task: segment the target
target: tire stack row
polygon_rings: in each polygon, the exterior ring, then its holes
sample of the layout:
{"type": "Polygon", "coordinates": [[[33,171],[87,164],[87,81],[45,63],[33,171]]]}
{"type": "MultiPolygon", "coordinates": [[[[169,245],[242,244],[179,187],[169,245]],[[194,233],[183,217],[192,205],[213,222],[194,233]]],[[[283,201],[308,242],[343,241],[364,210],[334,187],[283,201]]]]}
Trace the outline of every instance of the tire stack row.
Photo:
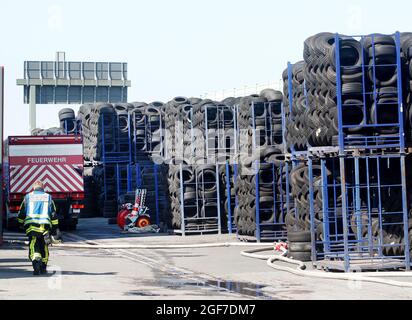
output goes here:
{"type": "MultiPolygon", "coordinates": [[[[100,209],[99,214],[109,218],[116,218],[120,201],[124,201],[120,197],[126,195],[131,184],[133,190],[136,186],[136,180],[132,176],[133,171],[136,177],[136,170],[154,170],[153,161],[160,161],[159,156],[162,156],[163,130],[162,122],[164,107],[162,103],[156,102],[149,104],[136,102],[128,104],[92,104],[80,106],[78,118],[82,123],[82,129],[84,140],[84,158],[87,164],[94,166],[93,171],[93,177],[97,192],[96,198],[100,209]],[[139,169],[135,169],[134,163],[140,164],[139,169]]],[[[158,169],[159,174],[158,181],[159,190],[166,188],[167,184],[160,178],[164,175],[165,169],[160,165],[158,169]]],[[[139,187],[150,189],[154,189],[154,181],[147,184],[145,179],[139,187]]],[[[157,198],[162,198],[161,191],[157,198]]],[[[153,200],[150,193],[149,202],[153,200]]],[[[163,205],[166,201],[162,201],[159,205],[163,205]]],[[[144,176],[144,171],[138,175],[144,176]]]]}
{"type": "Polygon", "coordinates": [[[302,61],[293,65],[292,72],[292,105],[290,108],[288,69],[284,71],[282,76],[283,80],[285,122],[285,140],[287,152],[291,153],[293,151],[303,151],[307,149],[308,137],[306,133],[306,120],[305,116],[306,104],[306,100],[304,86],[304,79],[303,74],[305,63],[302,61]]]}
{"type": "Polygon", "coordinates": [[[306,122],[301,131],[304,135],[308,137],[308,144],[313,147],[318,146],[325,146],[332,145],[333,138],[338,133],[337,124],[336,83],[336,72],[333,54],[334,35],[329,33],[321,33],[307,39],[304,44],[304,58],[303,75],[305,83],[306,95],[304,115],[306,122]]]}
{"type": "MultiPolygon", "coordinates": [[[[238,235],[257,238],[256,229],[256,204],[258,200],[261,214],[260,220],[262,224],[272,222],[275,214],[279,215],[276,220],[281,221],[280,215],[286,208],[275,208],[278,202],[278,197],[286,197],[286,186],[279,182],[287,179],[280,179],[287,173],[283,171],[284,158],[282,132],[282,116],[281,107],[283,96],[280,92],[268,89],[263,91],[260,95],[254,95],[242,98],[239,103],[238,125],[240,134],[238,175],[236,181],[237,206],[234,211],[234,216],[237,227],[238,235]],[[259,179],[259,196],[257,200],[256,187],[256,179],[259,179]],[[256,169],[256,161],[260,163],[256,169]],[[273,137],[281,137],[279,139],[273,137]]],[[[264,234],[266,230],[262,230],[264,234]]]]}
{"type": "MultiPolygon", "coordinates": [[[[352,126],[344,129],[344,135],[358,137],[366,136],[396,134],[399,130],[397,126],[377,126],[365,129],[365,125],[386,125],[398,122],[398,70],[397,66],[398,52],[395,37],[375,34],[359,41],[351,37],[341,36],[340,41],[342,112],[342,124],[352,126]]],[[[308,144],[313,147],[337,145],[338,124],[337,101],[336,49],[335,35],[330,33],[321,33],[306,39],[304,46],[304,58],[303,73],[306,92],[306,100],[303,125],[299,115],[293,128],[296,132],[289,137],[290,143],[294,143],[293,138],[302,134],[308,137],[308,144]]],[[[403,72],[403,87],[406,93],[402,99],[408,107],[411,100],[408,96],[411,88],[410,83],[410,53],[409,48],[412,42],[410,33],[401,34],[401,65],[403,72]]],[[[298,62],[293,69],[293,91],[301,89],[301,83],[295,81],[300,78],[298,70],[302,68],[302,62],[298,62]]],[[[294,104],[300,104],[300,97],[294,95],[294,104]]],[[[287,79],[286,71],[283,79],[287,79]]]]}
{"type": "Polygon", "coordinates": [[[185,230],[195,230],[198,228],[216,224],[216,219],[219,205],[220,206],[218,194],[218,178],[216,175],[216,165],[209,165],[196,165],[190,166],[186,165],[182,167],[182,175],[180,171],[180,166],[172,165],[169,168],[169,191],[172,216],[172,227],[175,229],[181,229],[182,225],[182,206],[184,211],[185,225],[185,230]],[[181,177],[182,178],[183,189],[181,191],[181,177]],[[181,199],[183,192],[183,205],[181,199]]]}
{"type": "Polygon", "coordinates": [[[129,126],[127,106],[125,105],[121,105],[101,104],[87,104],[81,106],[78,114],[78,118],[82,124],[82,129],[84,144],[84,161],[97,162],[103,161],[104,157],[104,153],[113,153],[120,152],[127,153],[128,126],[129,126]]]}
{"type": "Polygon", "coordinates": [[[402,73],[404,77],[404,85],[403,89],[404,95],[404,105],[406,108],[406,127],[405,125],[406,138],[409,143],[412,142],[412,33],[403,33],[401,37],[402,56],[403,62],[403,68],[402,73]]]}
{"type": "Polygon", "coordinates": [[[217,116],[217,109],[223,105],[212,101],[193,98],[178,97],[166,104],[166,150],[167,160],[169,164],[169,192],[172,216],[171,226],[175,229],[181,229],[182,223],[181,183],[180,164],[183,165],[183,186],[184,209],[186,222],[185,228],[191,229],[202,228],[206,225],[212,225],[216,223],[218,208],[223,200],[219,201],[217,186],[224,187],[216,174],[216,166],[218,159],[214,157],[206,158],[206,129],[212,129],[211,135],[215,134],[213,131],[216,120],[212,115],[217,116]],[[207,109],[209,122],[205,123],[206,118],[205,113],[207,109]]]}
{"type": "Polygon", "coordinates": [[[85,197],[84,202],[84,209],[82,209],[80,214],[80,218],[86,218],[95,217],[99,215],[99,208],[97,198],[97,191],[98,187],[93,176],[93,167],[84,167],[84,193],[85,197]]]}
{"type": "Polygon", "coordinates": [[[69,108],[65,108],[60,110],[58,114],[59,117],[60,127],[57,127],[45,129],[35,128],[37,129],[32,130],[31,135],[34,136],[51,136],[71,134],[76,134],[80,133],[79,123],[76,118],[74,110],[69,108]]]}
{"type": "Polygon", "coordinates": [[[133,157],[135,162],[143,162],[147,161],[152,162],[154,157],[158,160],[163,156],[163,149],[164,137],[163,133],[164,129],[163,123],[164,105],[162,102],[155,102],[148,104],[141,102],[132,103],[133,108],[129,110],[130,118],[132,123],[131,134],[133,141],[133,157]]]}
{"type": "MultiPolygon", "coordinates": [[[[246,162],[239,166],[239,170],[236,185],[236,192],[238,205],[234,210],[235,221],[238,229],[238,234],[242,236],[257,237],[256,230],[256,202],[259,201],[260,213],[260,221],[262,224],[269,223],[274,221],[274,215],[276,215],[276,220],[280,221],[284,220],[283,215],[286,209],[286,201],[280,202],[280,198],[286,199],[287,192],[291,192],[287,189],[286,182],[286,172],[283,165],[285,161],[283,154],[277,152],[277,150],[268,148],[264,153],[261,153],[261,158],[255,157],[252,161],[246,162]],[[259,179],[259,197],[257,197],[256,188],[256,180],[259,179]],[[260,162],[256,168],[256,160],[260,162]]],[[[264,238],[266,231],[269,232],[274,230],[262,230],[262,238],[264,238]]]]}
{"type": "MultiPolygon", "coordinates": [[[[375,35],[372,44],[372,39],[366,39],[364,43],[365,49],[365,53],[370,65],[367,69],[369,92],[376,92],[376,94],[370,96],[370,115],[371,123],[376,124],[393,124],[399,122],[398,105],[398,101],[401,103],[398,98],[398,76],[397,59],[398,57],[396,44],[394,38],[390,36],[379,35],[375,35]],[[375,63],[375,67],[371,66],[375,63]]],[[[399,128],[397,125],[392,127],[375,127],[373,133],[377,135],[384,134],[394,134],[398,132],[399,128]]]]}

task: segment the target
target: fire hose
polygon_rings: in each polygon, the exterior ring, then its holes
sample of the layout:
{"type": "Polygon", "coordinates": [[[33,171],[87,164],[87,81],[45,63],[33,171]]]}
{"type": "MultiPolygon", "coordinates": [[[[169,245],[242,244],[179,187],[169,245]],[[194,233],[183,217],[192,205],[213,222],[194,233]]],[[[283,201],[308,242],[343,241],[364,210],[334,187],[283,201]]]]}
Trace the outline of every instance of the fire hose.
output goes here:
{"type": "Polygon", "coordinates": [[[257,254],[270,250],[267,248],[260,248],[251,250],[243,251],[240,254],[245,257],[262,260],[266,260],[268,266],[276,270],[287,272],[300,276],[325,279],[357,281],[362,281],[406,288],[412,288],[412,283],[382,279],[378,278],[391,277],[412,277],[412,272],[404,272],[400,273],[396,272],[365,272],[361,274],[347,274],[349,273],[341,274],[336,274],[317,271],[310,271],[306,270],[306,266],[303,262],[292,259],[286,257],[287,251],[285,251],[281,254],[275,255],[265,255],[257,254]],[[285,262],[291,264],[297,265],[297,268],[288,267],[275,264],[276,261],[285,262]]]}
{"type": "MultiPolygon", "coordinates": [[[[399,277],[412,278],[412,272],[364,272],[361,274],[336,274],[317,271],[310,271],[306,270],[306,266],[303,262],[285,257],[288,251],[285,251],[281,254],[277,254],[263,255],[258,253],[269,251],[273,251],[273,244],[228,242],[216,243],[181,245],[112,245],[90,244],[53,244],[52,248],[63,249],[109,250],[111,249],[126,250],[141,249],[139,250],[186,249],[217,248],[222,247],[260,247],[250,250],[242,251],[241,255],[245,257],[261,260],[266,260],[268,266],[274,270],[286,272],[299,276],[326,279],[353,281],[362,281],[387,285],[406,288],[412,288],[412,283],[397,281],[393,280],[381,279],[387,277],[399,277]],[[297,266],[297,268],[288,267],[275,264],[276,261],[292,264],[297,266]]],[[[9,243],[26,243],[23,241],[9,241],[9,243]]]]}

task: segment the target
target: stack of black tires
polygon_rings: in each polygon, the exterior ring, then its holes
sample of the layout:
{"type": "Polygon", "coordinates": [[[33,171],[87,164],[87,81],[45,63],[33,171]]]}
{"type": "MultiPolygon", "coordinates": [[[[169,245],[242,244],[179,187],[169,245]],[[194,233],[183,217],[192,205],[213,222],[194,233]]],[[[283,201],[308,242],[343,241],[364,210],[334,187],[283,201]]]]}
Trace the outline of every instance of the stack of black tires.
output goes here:
{"type": "MultiPolygon", "coordinates": [[[[257,202],[259,202],[260,211],[259,216],[261,224],[270,223],[275,217],[278,222],[284,220],[282,214],[286,208],[286,202],[279,201],[280,198],[286,199],[286,193],[290,191],[286,185],[286,173],[284,165],[285,161],[283,154],[279,153],[273,149],[268,149],[261,154],[261,158],[254,157],[244,162],[239,166],[236,187],[237,205],[234,210],[238,234],[244,236],[256,237],[256,214],[257,202]],[[259,180],[257,189],[256,179],[259,180]],[[257,165],[255,161],[259,161],[257,165]],[[258,190],[259,196],[257,195],[258,190]]],[[[264,238],[265,231],[270,232],[274,230],[262,230],[262,238],[264,238]]]]}
{"type": "Polygon", "coordinates": [[[74,110],[69,108],[65,108],[60,110],[58,114],[59,118],[60,126],[46,129],[42,129],[38,128],[32,130],[31,135],[34,136],[54,136],[59,135],[76,134],[80,134],[81,130],[81,125],[77,118],[76,118],[74,110]]]}
{"type": "Polygon", "coordinates": [[[403,102],[406,109],[406,127],[405,125],[406,138],[408,142],[412,142],[412,79],[412,33],[403,33],[401,38],[402,54],[403,68],[402,73],[404,78],[403,85],[404,98],[403,102]]]}
{"type": "Polygon", "coordinates": [[[288,152],[297,151],[303,151],[307,149],[307,144],[309,135],[306,117],[308,116],[305,112],[307,103],[305,93],[303,72],[304,72],[305,63],[302,61],[295,64],[291,70],[292,80],[292,105],[290,108],[288,72],[288,68],[283,72],[284,96],[285,129],[285,139],[286,147],[288,152]]]}
{"type": "MultiPolygon", "coordinates": [[[[216,137],[216,119],[219,115],[217,109],[223,105],[209,100],[204,100],[197,98],[191,98],[177,97],[165,105],[166,114],[166,160],[169,164],[169,192],[171,207],[172,219],[171,226],[178,231],[182,228],[182,210],[185,221],[185,229],[192,230],[200,230],[216,224],[218,210],[224,201],[221,197],[223,189],[218,194],[218,187],[223,188],[222,181],[216,173],[217,157],[213,152],[209,158],[206,156],[207,140],[206,132],[210,130],[210,136],[216,137]]],[[[234,111],[231,115],[233,120],[234,111]]]]}
{"type": "Polygon", "coordinates": [[[278,199],[273,197],[286,197],[286,186],[277,182],[287,180],[280,178],[285,174],[283,165],[285,161],[282,135],[282,107],[283,94],[277,91],[268,89],[263,91],[260,95],[254,95],[242,98],[238,104],[239,146],[238,176],[236,178],[236,186],[237,204],[234,213],[238,234],[242,236],[256,237],[256,204],[259,200],[259,206],[264,214],[259,218],[262,225],[273,220],[273,214],[280,214],[284,208],[275,208],[278,199]],[[257,178],[259,187],[259,198],[256,193],[257,178]]]}
{"type": "Polygon", "coordinates": [[[136,102],[132,104],[133,107],[129,110],[132,123],[132,128],[131,133],[133,141],[133,156],[135,162],[150,161],[155,157],[161,158],[163,156],[164,130],[163,122],[164,104],[161,102],[155,102],[148,104],[141,102],[136,102]]]}
{"type": "MultiPolygon", "coordinates": [[[[92,178],[86,180],[95,186],[96,194],[92,195],[86,192],[86,203],[91,204],[94,196],[98,205],[96,215],[112,218],[109,222],[114,222],[120,205],[124,203],[126,195],[134,201],[134,191],[137,187],[149,189],[148,203],[153,215],[167,205],[166,193],[167,183],[164,178],[167,172],[162,164],[164,131],[163,121],[164,109],[163,103],[155,102],[149,104],[136,102],[128,104],[87,104],[80,107],[77,119],[81,121],[84,141],[84,158],[86,166],[92,167],[92,178]],[[147,177],[150,169],[154,177],[154,160],[159,166],[156,171],[158,176],[155,184],[154,179],[149,181],[147,177]],[[157,184],[158,193],[156,194],[154,189],[157,184]],[[141,166],[134,166],[137,162],[141,166]]],[[[85,211],[91,211],[87,207],[85,211]]]]}

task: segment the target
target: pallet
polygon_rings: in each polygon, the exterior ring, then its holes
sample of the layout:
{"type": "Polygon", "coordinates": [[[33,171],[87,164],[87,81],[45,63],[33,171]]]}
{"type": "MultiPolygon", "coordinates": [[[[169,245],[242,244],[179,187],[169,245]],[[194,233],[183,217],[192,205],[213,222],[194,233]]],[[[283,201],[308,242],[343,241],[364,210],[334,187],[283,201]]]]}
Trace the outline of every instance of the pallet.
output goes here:
{"type": "MultiPolygon", "coordinates": [[[[362,272],[367,271],[390,270],[397,270],[405,268],[405,262],[401,260],[393,259],[374,259],[372,258],[368,260],[351,260],[350,263],[349,272],[362,272]]],[[[345,271],[345,262],[342,260],[322,260],[314,262],[314,266],[319,270],[332,271],[345,271]]]]}
{"type": "Polygon", "coordinates": [[[191,226],[187,226],[184,231],[184,232],[180,229],[176,229],[172,230],[172,234],[177,235],[183,236],[183,234],[188,235],[201,235],[215,233],[219,233],[219,229],[217,224],[203,224],[205,225],[191,226]]]}

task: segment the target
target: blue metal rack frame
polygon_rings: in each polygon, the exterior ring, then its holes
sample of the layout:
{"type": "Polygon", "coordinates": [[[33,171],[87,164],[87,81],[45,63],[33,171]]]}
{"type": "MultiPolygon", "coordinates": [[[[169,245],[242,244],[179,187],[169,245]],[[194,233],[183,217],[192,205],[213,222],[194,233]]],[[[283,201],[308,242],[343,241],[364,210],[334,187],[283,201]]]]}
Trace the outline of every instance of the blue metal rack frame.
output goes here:
{"type": "Polygon", "coordinates": [[[64,120],[63,123],[63,129],[66,135],[82,135],[82,122],[79,120],[64,120]],[[73,127],[70,125],[68,124],[72,123],[73,125],[73,127]],[[73,129],[70,129],[68,128],[72,128],[73,129]]]}
{"type": "MultiPolygon", "coordinates": [[[[278,167],[273,163],[264,163],[257,161],[253,165],[256,199],[260,199],[261,187],[263,183],[261,180],[261,166],[270,166],[271,173],[269,177],[271,183],[265,183],[266,186],[271,185],[271,190],[265,192],[271,192],[271,197],[273,197],[273,203],[267,208],[260,206],[260,202],[256,201],[255,217],[256,229],[256,242],[267,241],[287,240],[287,233],[285,221],[286,214],[290,210],[292,198],[289,192],[290,188],[289,179],[290,163],[284,162],[278,167]],[[262,222],[262,217],[270,215],[270,218],[262,222]]],[[[234,218],[232,201],[235,201],[234,207],[239,207],[239,202],[238,195],[231,197],[232,191],[238,182],[237,176],[238,168],[237,164],[233,165],[235,186],[231,187],[230,178],[231,166],[228,162],[226,165],[226,196],[229,200],[228,213],[228,230],[230,234],[236,233],[238,237],[242,237],[237,232],[238,231],[235,224],[234,218]]]]}
{"type": "Polygon", "coordinates": [[[238,206],[238,197],[236,191],[234,198],[232,195],[232,190],[234,189],[237,182],[238,172],[238,164],[230,164],[229,161],[226,165],[226,172],[225,174],[227,206],[228,211],[227,222],[227,229],[229,234],[237,233],[237,227],[235,219],[233,212],[233,208],[238,206]],[[231,179],[234,185],[232,188],[231,179]],[[233,176],[232,173],[231,166],[233,169],[233,176]]]}
{"type": "Polygon", "coordinates": [[[257,150],[258,146],[258,142],[263,138],[266,143],[266,147],[279,147],[283,150],[283,103],[273,102],[267,102],[265,103],[253,103],[252,106],[253,138],[252,142],[253,150],[257,150]],[[263,120],[263,124],[259,125],[260,127],[264,127],[264,131],[263,133],[257,130],[258,125],[257,124],[257,120],[263,120]],[[281,126],[282,129],[278,132],[273,129],[277,126],[281,126]],[[263,115],[257,115],[258,109],[262,111],[263,115]]]}
{"type": "MultiPolygon", "coordinates": [[[[288,179],[287,184],[291,188],[293,188],[290,181],[291,177],[291,173],[292,173],[294,169],[301,165],[307,165],[308,161],[308,152],[306,151],[302,151],[298,152],[294,152],[291,157],[291,168],[288,172],[287,179],[288,179]]],[[[294,216],[296,222],[301,214],[299,211],[299,206],[297,202],[297,199],[293,197],[293,193],[287,196],[291,198],[288,199],[288,206],[287,213],[291,210],[295,211],[294,212],[294,216]]],[[[301,231],[296,224],[293,231],[298,232],[296,231],[301,231]]]]}
{"type": "Polygon", "coordinates": [[[129,114],[132,120],[132,140],[133,158],[135,162],[138,162],[153,155],[163,158],[165,154],[164,145],[164,131],[165,129],[163,119],[160,111],[158,115],[151,115],[136,111],[129,114]],[[139,131],[144,131],[143,135],[138,134],[139,131]],[[156,141],[154,141],[154,137],[156,137],[156,141]]]}
{"type": "Polygon", "coordinates": [[[158,226],[161,221],[161,212],[167,209],[168,197],[167,190],[161,188],[160,179],[165,178],[162,174],[162,165],[154,164],[132,164],[128,166],[129,175],[128,184],[128,192],[132,192],[139,188],[148,190],[148,200],[151,200],[150,196],[154,196],[155,221],[158,226]],[[151,187],[153,187],[153,191],[151,187]]]}
{"type": "Polygon", "coordinates": [[[401,268],[410,269],[409,216],[407,201],[405,155],[393,154],[391,155],[361,156],[333,158],[309,159],[310,184],[311,208],[312,260],[318,267],[334,270],[350,271],[375,270],[401,268]],[[315,192],[321,193],[322,200],[322,208],[315,209],[316,200],[314,196],[315,192]],[[313,177],[314,161],[321,167],[321,177],[313,177]],[[395,235],[390,241],[384,238],[385,233],[396,232],[395,235]],[[399,197],[399,201],[388,203],[388,198],[399,197]],[[323,217],[322,223],[316,223],[315,217],[323,217]],[[324,236],[319,238],[319,232],[324,236]]]}
{"type": "MultiPolygon", "coordinates": [[[[365,49],[365,40],[368,39],[372,42],[372,56],[369,61],[365,61],[365,55],[362,55],[362,81],[363,89],[361,95],[363,100],[361,105],[364,117],[371,123],[367,123],[359,125],[351,125],[343,123],[343,113],[345,108],[351,104],[344,104],[342,89],[342,72],[355,67],[342,65],[341,58],[341,50],[337,50],[335,55],[336,61],[337,94],[338,116],[339,140],[340,155],[343,155],[347,150],[354,149],[398,148],[403,150],[405,146],[404,129],[404,116],[402,84],[402,74],[401,55],[400,32],[390,35],[394,38],[394,42],[396,47],[396,63],[392,64],[381,64],[377,63],[375,43],[375,38],[379,35],[355,36],[343,36],[336,33],[335,40],[336,48],[341,48],[341,44],[347,39],[359,39],[361,44],[363,53],[365,49]],[[376,72],[377,68],[396,68],[396,74],[397,78],[395,92],[392,93],[397,96],[398,114],[398,121],[394,123],[378,123],[378,106],[376,106],[375,118],[370,120],[369,113],[368,97],[373,97],[373,101],[377,104],[378,84],[377,86],[376,72]],[[356,127],[361,127],[367,130],[372,130],[372,134],[367,134],[363,136],[354,136],[346,135],[344,131],[356,127]],[[394,127],[399,128],[395,134],[376,134],[376,130],[379,130],[394,127]],[[372,84],[368,89],[368,73],[372,70],[373,79],[372,84]]],[[[389,103],[380,103],[380,105],[387,105],[388,108],[396,102],[389,103]]]]}
{"type": "Polygon", "coordinates": [[[102,114],[100,117],[100,125],[99,132],[101,137],[102,151],[102,161],[104,164],[113,163],[132,163],[132,151],[130,123],[130,115],[127,116],[128,122],[128,128],[126,132],[122,132],[120,128],[120,118],[115,114],[111,115],[107,114],[102,114]],[[106,143],[108,143],[111,142],[111,149],[108,149],[106,143]],[[111,141],[107,138],[111,134],[111,141]],[[109,120],[108,123],[104,120],[109,120]]]}
{"type": "MultiPolygon", "coordinates": [[[[287,149],[288,147],[286,141],[286,133],[287,127],[286,127],[288,122],[294,122],[295,118],[292,111],[294,102],[293,97],[293,68],[294,64],[288,62],[287,66],[288,80],[288,84],[289,106],[289,117],[286,117],[285,110],[282,105],[283,132],[283,137],[285,154],[289,153],[287,149]]],[[[299,156],[303,154],[306,155],[307,147],[303,150],[296,150],[292,144],[291,148],[291,154],[299,156]]],[[[304,82],[304,92],[301,93],[307,97],[306,86],[304,82]]],[[[308,103],[306,98],[306,108],[308,103]]]]}
{"type": "Polygon", "coordinates": [[[104,188],[105,200],[109,200],[116,201],[121,194],[126,194],[129,190],[129,178],[130,174],[128,164],[124,163],[112,163],[103,165],[104,179],[104,188]],[[109,172],[112,171],[110,175],[111,180],[109,177],[109,172]]]}
{"type": "MultiPolygon", "coordinates": [[[[205,158],[221,164],[225,164],[227,160],[233,162],[238,152],[237,123],[235,108],[224,105],[206,105],[204,114],[205,118],[205,158]],[[215,119],[211,119],[210,115],[215,112],[215,119]]],[[[192,135],[195,128],[192,127],[192,135]]]]}
{"type": "Polygon", "coordinates": [[[273,163],[268,164],[264,163],[255,162],[255,169],[256,177],[255,181],[256,203],[256,213],[255,217],[256,221],[256,238],[257,242],[261,242],[263,240],[270,241],[287,240],[287,233],[285,219],[289,205],[290,198],[289,197],[289,187],[286,183],[287,179],[284,180],[283,175],[285,169],[285,176],[289,175],[289,164],[286,162],[277,168],[273,163]],[[271,190],[273,198],[273,205],[268,208],[261,207],[260,202],[260,190],[262,183],[260,173],[261,165],[270,165],[271,169],[271,190]],[[263,221],[262,217],[265,215],[270,215],[273,214],[269,220],[263,221]]]}
{"type": "Polygon", "coordinates": [[[194,176],[194,182],[185,182],[184,180],[183,171],[184,165],[180,163],[180,194],[181,216],[181,229],[176,231],[182,234],[182,236],[186,236],[187,234],[222,233],[221,216],[220,188],[219,173],[219,168],[217,164],[214,167],[216,179],[215,181],[206,181],[204,174],[207,169],[202,166],[186,167],[193,168],[194,176]],[[195,198],[191,201],[187,201],[184,196],[186,188],[192,188],[195,192],[195,198]],[[216,187],[213,193],[215,192],[215,196],[207,197],[205,195],[205,189],[210,191],[212,186],[216,187]],[[206,212],[207,208],[214,208],[212,215],[208,216],[210,212],[206,212]],[[200,178],[202,174],[204,178],[200,178]]]}

